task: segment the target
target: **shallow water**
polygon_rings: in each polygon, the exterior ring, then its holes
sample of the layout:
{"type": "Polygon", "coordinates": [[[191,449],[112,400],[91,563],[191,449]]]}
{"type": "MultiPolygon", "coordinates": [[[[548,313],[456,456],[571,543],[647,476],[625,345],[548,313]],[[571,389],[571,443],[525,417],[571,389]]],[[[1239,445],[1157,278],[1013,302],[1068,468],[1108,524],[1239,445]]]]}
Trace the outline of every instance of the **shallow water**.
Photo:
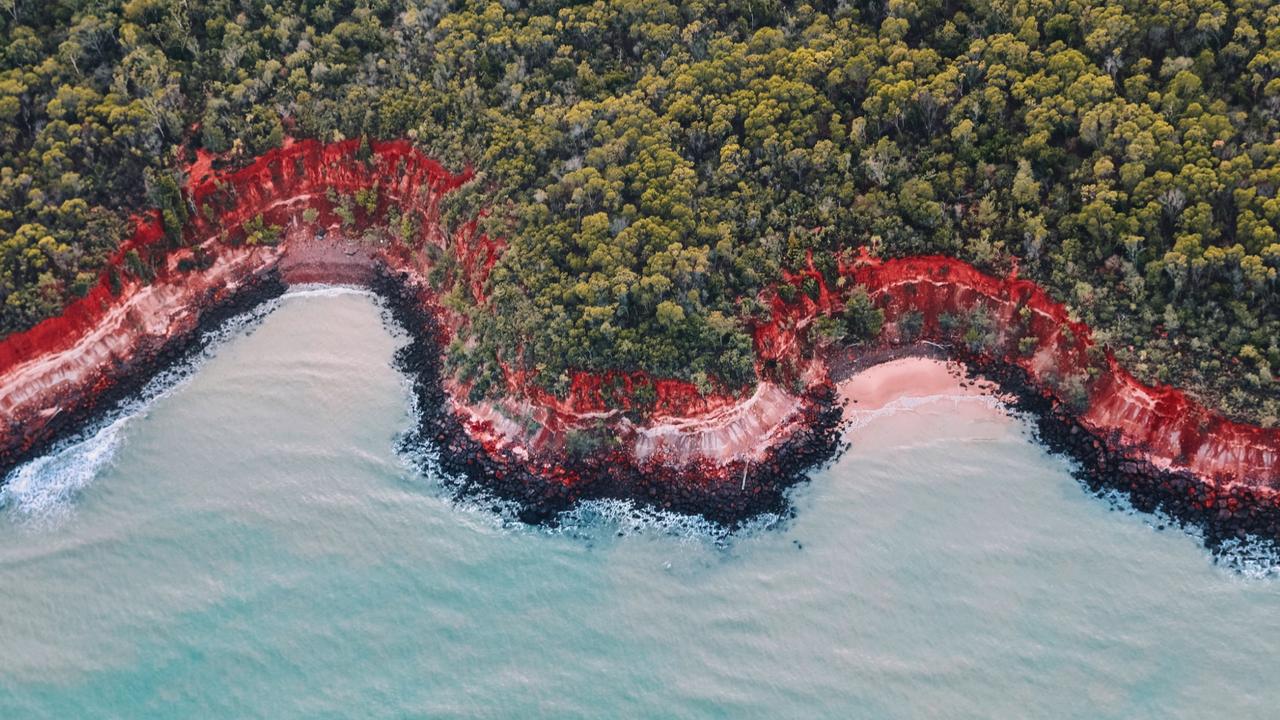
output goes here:
{"type": "Polygon", "coordinates": [[[5,491],[0,516],[0,717],[935,717],[1268,717],[1280,700],[1273,669],[1280,656],[1280,585],[1215,566],[1194,537],[1150,527],[1151,518],[1117,512],[1081,491],[1063,462],[1035,446],[1021,423],[993,408],[956,415],[956,398],[907,403],[860,423],[849,452],[795,493],[797,518],[720,544],[679,524],[663,528],[596,517],[560,533],[511,525],[484,509],[459,507],[394,452],[395,440],[411,423],[406,385],[389,363],[396,344],[369,296],[325,291],[285,297],[277,311],[220,346],[194,376],[139,408],[105,436],[32,469],[5,491]]]}

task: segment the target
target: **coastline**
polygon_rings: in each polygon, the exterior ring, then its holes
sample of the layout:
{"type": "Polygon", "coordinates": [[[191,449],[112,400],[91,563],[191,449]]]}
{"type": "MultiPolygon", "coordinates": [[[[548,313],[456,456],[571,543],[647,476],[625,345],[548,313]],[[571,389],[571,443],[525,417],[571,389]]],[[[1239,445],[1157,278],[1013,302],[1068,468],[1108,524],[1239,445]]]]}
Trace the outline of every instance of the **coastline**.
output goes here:
{"type": "MultiPolygon", "coordinates": [[[[1073,460],[1072,474],[1090,494],[1114,500],[1119,496],[1140,513],[1157,514],[1173,525],[1202,533],[1204,545],[1217,556],[1224,548],[1224,543],[1249,541],[1273,546],[1280,545],[1280,499],[1271,491],[1235,484],[1221,490],[1186,470],[1170,470],[1124,451],[1114,443],[1095,435],[1081,419],[1045,395],[1026,372],[1015,366],[971,356],[958,360],[939,360],[932,349],[901,348],[854,372],[837,384],[845,409],[845,427],[852,433],[865,418],[900,407],[903,400],[938,398],[982,398],[996,402],[1029,422],[1037,441],[1049,451],[1073,460]]],[[[964,403],[955,403],[956,422],[983,415],[985,411],[973,411],[971,416],[964,403]]]]}
{"type": "MultiPolygon", "coordinates": [[[[886,348],[872,353],[815,394],[801,430],[770,450],[764,462],[716,468],[694,462],[683,466],[644,462],[621,452],[555,463],[542,456],[534,459],[486,444],[451,407],[454,402],[443,383],[440,340],[445,332],[406,274],[374,272],[368,287],[385,300],[394,319],[411,334],[410,341],[394,362],[410,376],[421,415],[410,442],[439,449],[439,467],[448,477],[446,485],[460,497],[495,497],[519,504],[519,520],[533,524],[556,524],[557,515],[585,499],[628,498],[643,506],[703,517],[730,530],[763,513],[789,514],[785,491],[805,479],[814,467],[833,460],[850,438],[844,435],[856,412],[875,412],[901,399],[954,391],[958,377],[965,396],[994,398],[1029,418],[1045,448],[1076,460],[1075,476],[1093,494],[1120,493],[1142,512],[1162,512],[1174,522],[1203,530],[1206,545],[1212,550],[1227,540],[1255,539],[1273,543],[1280,539],[1280,503],[1272,496],[1236,486],[1222,496],[1189,472],[1171,472],[1111,449],[1014,366],[972,357],[944,361],[935,347],[921,345],[886,348]]],[[[273,271],[203,311],[194,330],[170,341],[148,361],[131,365],[91,404],[65,416],[54,436],[33,446],[5,466],[5,473],[106,415],[158,373],[200,350],[202,337],[229,319],[287,291],[288,285],[273,271]]]]}
{"type": "Polygon", "coordinates": [[[879,411],[904,398],[943,395],[962,397],[991,397],[1001,399],[999,389],[994,383],[967,380],[962,365],[913,352],[889,358],[866,365],[836,383],[839,396],[844,405],[845,419],[851,419],[859,413],[879,411]]]}
{"type": "Polygon", "coordinates": [[[488,443],[468,426],[466,416],[452,409],[455,402],[443,381],[439,340],[441,331],[437,316],[425,308],[404,278],[383,273],[372,288],[385,299],[397,323],[408,330],[411,340],[397,355],[396,364],[412,378],[412,388],[419,411],[419,426],[409,442],[437,448],[439,467],[451,489],[461,497],[496,497],[518,503],[520,521],[533,524],[556,524],[558,513],[572,509],[578,501],[609,498],[630,500],[655,509],[695,515],[730,528],[763,513],[786,513],[785,491],[803,478],[810,468],[833,457],[839,438],[839,412],[827,385],[814,390],[805,411],[804,422],[782,442],[769,448],[763,461],[725,466],[643,460],[615,449],[586,456],[530,455],[488,443]]]}
{"type": "Polygon", "coordinates": [[[1251,486],[1243,483],[1219,484],[1185,469],[1170,469],[1134,453],[1121,439],[1096,436],[1088,423],[1046,394],[1023,368],[971,356],[964,362],[970,376],[996,383],[1009,399],[1010,407],[1031,419],[1037,440],[1049,450],[1075,460],[1074,476],[1090,492],[1101,497],[1116,492],[1139,512],[1163,515],[1182,529],[1202,532],[1204,546],[1217,556],[1227,541],[1260,543],[1274,548],[1280,547],[1280,495],[1271,486],[1251,486]]]}
{"type": "Polygon", "coordinates": [[[188,327],[162,343],[152,345],[125,362],[115,363],[97,374],[93,391],[78,396],[32,431],[12,438],[9,446],[0,448],[0,485],[14,469],[49,452],[65,439],[75,437],[110,416],[131,399],[154,377],[188,360],[206,347],[213,331],[235,317],[284,294],[288,286],[273,272],[243,284],[217,302],[199,310],[188,327]]]}
{"type": "MultiPolygon", "coordinates": [[[[440,226],[440,197],[467,182],[470,174],[451,175],[403,142],[375,143],[369,160],[355,160],[356,143],[292,143],[233,173],[194,172],[188,195],[204,212],[183,232],[190,245],[165,254],[154,280],[127,279],[118,293],[109,289],[109,276],[61,316],[0,340],[0,407],[10,422],[0,430],[0,471],[5,472],[65,436],[193,347],[200,329],[300,282],[368,285],[382,296],[413,339],[396,361],[411,375],[423,419],[416,440],[438,447],[441,466],[458,494],[490,494],[517,502],[526,522],[554,523],[557,514],[583,499],[618,498],[665,510],[700,515],[730,528],[763,512],[786,513],[785,490],[838,453],[853,404],[887,403],[896,387],[919,387],[928,376],[908,369],[947,358],[976,382],[973,393],[994,394],[1032,417],[1045,444],[1078,460],[1082,479],[1093,491],[1120,490],[1144,511],[1163,510],[1181,522],[1205,527],[1207,544],[1245,535],[1280,541],[1280,432],[1233,423],[1201,407],[1176,390],[1143,386],[1092,343],[1091,332],[1029,280],[992,277],[951,258],[846,258],[836,291],[815,270],[786,282],[813,280],[818,292],[787,302],[770,290],[762,299],[772,312],[753,328],[760,381],[743,395],[702,394],[690,384],[636,373],[605,376],[576,373],[566,397],[552,397],[524,375],[508,370],[505,392],[495,399],[474,401],[468,388],[443,372],[441,354],[464,319],[438,300],[451,287],[483,307],[486,275],[505,245],[478,232],[473,221],[451,232],[440,226]],[[844,292],[864,286],[887,321],[878,341],[865,348],[818,347],[808,335],[814,319],[841,307],[844,292]],[[335,213],[334,186],[345,192],[376,188],[376,204],[351,223],[335,213]],[[417,236],[395,240],[378,231],[390,205],[421,213],[417,236]],[[254,246],[237,235],[254,218],[279,229],[277,242],[254,246]],[[429,284],[433,254],[451,253],[455,263],[443,288],[429,284]],[[609,440],[582,452],[569,451],[573,434],[605,427],[609,440]],[[648,387],[655,399],[640,408],[630,402],[636,386],[648,387]],[[209,261],[202,268],[180,269],[199,252],[209,261]],[[974,327],[982,330],[976,342],[959,336],[974,327]]],[[[155,219],[143,219],[127,248],[156,247],[164,233],[155,219]]]]}

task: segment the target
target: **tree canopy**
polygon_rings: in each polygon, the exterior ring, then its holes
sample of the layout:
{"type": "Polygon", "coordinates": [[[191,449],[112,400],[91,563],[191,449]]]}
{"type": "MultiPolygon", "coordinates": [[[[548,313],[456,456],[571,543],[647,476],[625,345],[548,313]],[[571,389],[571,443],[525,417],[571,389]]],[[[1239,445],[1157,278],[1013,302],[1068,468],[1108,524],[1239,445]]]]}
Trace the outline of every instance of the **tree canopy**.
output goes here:
{"type": "Polygon", "coordinates": [[[182,220],[174,174],[200,146],[241,162],[280,144],[285,136],[410,138],[446,163],[474,162],[480,180],[451,200],[450,218],[491,206],[486,229],[511,241],[490,279],[491,307],[472,308],[471,336],[449,353],[454,368],[485,385],[500,362],[529,369],[554,390],[568,369],[634,369],[737,387],[753,382],[748,298],[809,261],[830,273],[833,253],[860,246],[890,256],[940,251],[1002,273],[1014,263],[1065,302],[1142,378],[1182,385],[1234,415],[1274,424],[1280,412],[1280,323],[1276,295],[1280,256],[1280,6],[1261,0],[997,0],[850,2],[713,1],[481,2],[406,0],[60,0],[16,0],[0,13],[0,334],[28,327],[87,289],[124,233],[128,212],[154,205],[182,220]]]}

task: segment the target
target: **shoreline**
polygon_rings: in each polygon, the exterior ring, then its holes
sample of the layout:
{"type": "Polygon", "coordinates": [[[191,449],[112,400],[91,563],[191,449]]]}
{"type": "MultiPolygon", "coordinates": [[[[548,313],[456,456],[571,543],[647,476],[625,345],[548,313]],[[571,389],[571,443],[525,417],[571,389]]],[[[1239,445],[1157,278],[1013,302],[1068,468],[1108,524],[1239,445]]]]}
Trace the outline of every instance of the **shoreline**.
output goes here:
{"type": "Polygon", "coordinates": [[[1220,490],[1185,470],[1171,470],[1127,453],[1092,433],[1080,418],[1047,396],[1023,369],[970,355],[954,360],[937,360],[929,349],[918,355],[912,348],[901,348],[881,356],[839,384],[841,396],[847,400],[846,421],[856,412],[874,413],[904,398],[931,396],[935,390],[949,390],[948,395],[992,398],[1030,422],[1036,442],[1050,452],[1075,461],[1070,473],[1089,493],[1101,498],[1115,492],[1143,514],[1160,514],[1182,529],[1202,531],[1204,545],[1217,556],[1225,541],[1248,541],[1280,549],[1280,498],[1272,493],[1238,484],[1220,490]]]}
{"type": "Polygon", "coordinates": [[[84,400],[59,413],[43,428],[44,432],[16,450],[8,449],[0,457],[0,486],[19,467],[52,451],[65,440],[78,437],[118,411],[139,393],[156,376],[189,360],[207,347],[213,333],[232,319],[284,294],[289,289],[276,274],[266,274],[242,285],[222,301],[202,310],[191,328],[171,338],[158,348],[117,366],[97,382],[101,391],[86,396],[84,400]]]}
{"type": "Polygon", "coordinates": [[[737,462],[729,466],[646,458],[615,448],[585,456],[522,453],[490,443],[468,426],[466,417],[453,409],[454,400],[443,380],[440,322],[405,280],[384,272],[378,275],[372,289],[385,300],[394,320],[409,332],[410,342],[397,353],[396,365],[410,377],[419,412],[418,426],[409,442],[437,447],[446,485],[459,497],[493,496],[519,504],[518,518],[525,523],[555,525],[559,514],[573,509],[581,500],[624,499],[657,510],[700,516],[730,530],[761,514],[790,512],[785,491],[806,478],[810,469],[835,457],[840,440],[840,413],[830,384],[814,388],[807,392],[796,429],[777,444],[767,448],[761,461],[737,462]]]}
{"type": "Polygon", "coordinates": [[[1082,420],[1044,393],[1022,368],[972,357],[963,361],[969,377],[994,382],[1010,399],[1009,407],[1031,418],[1035,437],[1048,451],[1068,457],[1078,464],[1071,472],[1087,491],[1099,497],[1115,491],[1141,513],[1166,515],[1172,523],[1185,530],[1195,529],[1203,532],[1203,545],[1218,557],[1227,541],[1250,542],[1280,550],[1280,495],[1268,488],[1251,487],[1238,483],[1222,487],[1206,482],[1189,470],[1165,468],[1125,450],[1116,440],[1094,435],[1082,420]]]}
{"type": "MultiPolygon", "coordinates": [[[[1216,553],[1225,540],[1247,540],[1280,546],[1280,500],[1237,485],[1223,494],[1186,471],[1171,471],[1113,449],[1034,384],[1023,369],[971,355],[944,360],[932,346],[889,347],[868,355],[836,380],[813,392],[801,429],[770,450],[764,462],[717,468],[698,463],[679,465],[647,463],[617,451],[596,457],[555,462],[544,456],[530,458],[479,441],[452,405],[442,378],[441,323],[403,273],[396,275],[382,268],[361,284],[383,300],[392,318],[408,333],[411,341],[398,352],[394,363],[409,376],[420,414],[408,442],[437,450],[446,488],[458,498],[493,497],[517,503],[521,522],[555,526],[558,515],[589,499],[626,499],[651,509],[699,516],[730,532],[765,512],[785,517],[793,513],[785,491],[806,480],[816,467],[835,461],[852,440],[851,411],[874,412],[906,397],[927,397],[937,390],[955,391],[957,379],[964,397],[992,397],[1030,421],[1037,442],[1050,451],[1076,461],[1072,475],[1093,495],[1117,492],[1143,513],[1162,513],[1178,526],[1203,530],[1205,547],[1216,553]]],[[[56,433],[0,468],[4,476],[109,416],[158,374],[191,357],[205,346],[204,339],[227,321],[287,292],[291,284],[272,271],[203,311],[195,329],[166,343],[151,359],[130,366],[95,402],[61,418],[56,433]]]]}
{"type": "Polygon", "coordinates": [[[877,358],[836,383],[838,392],[845,405],[846,418],[852,413],[880,410],[904,398],[943,395],[961,397],[991,397],[1001,400],[999,388],[992,383],[967,381],[961,364],[923,354],[907,353],[889,357],[877,358]]]}
{"type": "MultiPolygon", "coordinates": [[[[443,381],[442,338],[448,336],[435,309],[422,302],[423,294],[408,275],[379,266],[360,279],[344,273],[339,281],[319,284],[362,286],[378,296],[410,340],[395,356],[394,364],[409,377],[419,412],[408,441],[420,448],[437,450],[445,486],[458,498],[494,497],[517,503],[522,523],[555,525],[561,512],[572,510],[580,500],[627,499],[653,509],[701,517],[730,530],[764,513],[787,514],[786,490],[806,478],[810,468],[834,458],[839,440],[840,413],[832,395],[823,388],[811,389],[794,430],[779,443],[765,449],[762,459],[726,467],[700,462],[671,462],[669,458],[644,459],[617,449],[588,457],[553,458],[544,452],[532,458],[488,443],[468,425],[469,416],[456,411],[454,399],[443,381]]],[[[313,284],[313,276],[294,274],[288,283],[279,268],[273,268],[199,311],[192,328],[169,338],[153,352],[140,353],[95,384],[102,389],[44,426],[45,434],[21,450],[5,455],[0,465],[0,485],[21,466],[56,450],[61,443],[93,430],[136,396],[150,380],[201,352],[215,332],[232,319],[287,293],[295,285],[313,284]]]]}
{"type": "MultiPolygon", "coordinates": [[[[992,379],[1012,406],[1035,415],[1046,445],[1077,458],[1089,473],[1086,484],[1131,490],[1139,508],[1169,505],[1172,514],[1206,526],[1206,540],[1244,533],[1280,541],[1280,431],[1234,423],[1200,406],[1173,388],[1143,386],[1094,343],[1091,332],[1031,281],[990,276],[954,259],[935,256],[888,259],[849,255],[837,269],[838,284],[811,268],[784,281],[817,288],[786,301],[776,287],[760,294],[769,316],[752,322],[758,381],[753,393],[703,392],[688,382],[636,373],[573,373],[564,396],[552,396],[524,372],[503,366],[502,391],[487,400],[471,400],[469,386],[444,372],[441,355],[466,318],[440,301],[450,291],[484,308],[487,276],[506,244],[479,232],[474,221],[448,231],[440,222],[441,197],[470,180],[470,172],[453,175],[403,141],[374,143],[369,159],[357,159],[358,143],[301,141],[268,153],[241,170],[194,177],[186,192],[199,211],[182,233],[187,246],[168,252],[159,220],[145,217],[93,290],[61,315],[0,341],[0,466],[5,473],[147,379],[168,359],[187,353],[200,330],[259,293],[281,293],[289,284],[324,283],[367,285],[384,297],[414,340],[398,359],[411,375],[424,419],[417,435],[439,446],[442,466],[460,494],[487,492],[520,502],[527,522],[554,522],[555,514],[586,498],[626,498],[659,509],[696,514],[731,527],[760,512],[786,512],[785,490],[838,454],[847,411],[838,387],[869,368],[911,357],[960,361],[967,376],[992,379]],[[863,287],[886,321],[874,344],[832,349],[810,334],[815,319],[838,312],[852,288],[863,287]],[[125,250],[144,250],[155,268],[155,277],[120,276],[125,250]],[[413,236],[394,236],[382,226],[391,207],[420,219],[413,236]],[[372,191],[375,201],[357,209],[357,218],[338,212],[342,194],[372,191]],[[273,228],[265,245],[246,235],[248,226],[273,228]],[[575,434],[589,436],[586,450],[574,451],[575,434]]],[[[915,382],[907,372],[898,384],[915,382]]]]}

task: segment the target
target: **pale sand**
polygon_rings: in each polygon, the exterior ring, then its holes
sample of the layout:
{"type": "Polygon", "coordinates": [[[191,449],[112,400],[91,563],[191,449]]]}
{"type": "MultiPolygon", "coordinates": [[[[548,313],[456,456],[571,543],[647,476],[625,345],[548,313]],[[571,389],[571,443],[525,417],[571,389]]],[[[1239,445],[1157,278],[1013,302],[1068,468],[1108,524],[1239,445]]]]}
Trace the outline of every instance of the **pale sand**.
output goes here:
{"type": "Polygon", "coordinates": [[[878,364],[858,373],[836,385],[844,405],[844,417],[854,430],[875,417],[897,410],[906,410],[936,401],[951,401],[958,419],[990,418],[1001,402],[997,389],[991,382],[966,380],[955,364],[927,358],[909,357],[878,364]]]}

